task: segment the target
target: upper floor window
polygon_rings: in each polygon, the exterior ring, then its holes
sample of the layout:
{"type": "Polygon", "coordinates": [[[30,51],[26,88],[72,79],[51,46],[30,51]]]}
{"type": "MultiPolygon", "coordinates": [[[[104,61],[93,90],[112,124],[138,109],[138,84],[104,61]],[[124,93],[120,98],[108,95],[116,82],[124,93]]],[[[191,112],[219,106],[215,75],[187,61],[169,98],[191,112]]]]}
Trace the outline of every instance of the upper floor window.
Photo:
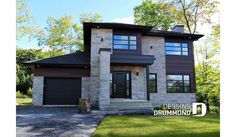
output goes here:
{"type": "Polygon", "coordinates": [[[165,45],[165,51],[166,55],[183,55],[187,56],[188,54],[188,43],[171,42],[170,42],[166,42],[165,45]]]}
{"type": "Polygon", "coordinates": [[[122,50],[136,50],[137,48],[137,38],[136,36],[128,35],[114,35],[113,38],[113,49],[122,50]]]}
{"type": "Polygon", "coordinates": [[[190,79],[189,75],[167,75],[167,92],[172,93],[187,93],[191,92],[190,87],[190,79]]]}

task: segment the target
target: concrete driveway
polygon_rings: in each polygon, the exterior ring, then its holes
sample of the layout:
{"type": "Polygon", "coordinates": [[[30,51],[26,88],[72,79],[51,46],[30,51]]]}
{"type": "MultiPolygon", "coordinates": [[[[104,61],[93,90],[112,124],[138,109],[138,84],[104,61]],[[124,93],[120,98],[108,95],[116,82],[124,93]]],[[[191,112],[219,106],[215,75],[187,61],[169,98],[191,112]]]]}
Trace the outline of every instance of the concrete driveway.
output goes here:
{"type": "Polygon", "coordinates": [[[79,114],[78,112],[78,108],[76,107],[35,107],[29,106],[27,107],[17,107],[16,113],[16,129],[17,137],[41,136],[43,137],[52,136],[62,137],[66,136],[75,137],[86,137],[91,135],[95,130],[98,124],[102,119],[104,117],[104,113],[97,111],[92,111],[92,113],[86,114],[79,114]]]}

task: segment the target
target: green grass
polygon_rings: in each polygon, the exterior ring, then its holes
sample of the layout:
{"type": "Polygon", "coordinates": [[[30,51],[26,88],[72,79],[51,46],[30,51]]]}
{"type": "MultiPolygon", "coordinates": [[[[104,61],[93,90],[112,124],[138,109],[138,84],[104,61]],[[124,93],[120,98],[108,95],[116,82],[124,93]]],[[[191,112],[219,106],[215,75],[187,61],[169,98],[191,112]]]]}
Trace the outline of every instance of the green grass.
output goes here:
{"type": "Polygon", "coordinates": [[[156,117],[148,115],[141,115],[143,116],[138,115],[132,116],[133,115],[125,116],[106,116],[91,137],[220,137],[220,119],[219,115],[214,115],[209,115],[202,117],[192,117],[188,118],[178,117],[174,117],[169,118],[163,117],[156,117]]]}
{"type": "Polygon", "coordinates": [[[32,98],[16,98],[16,100],[17,106],[24,105],[32,105],[32,98]]]}

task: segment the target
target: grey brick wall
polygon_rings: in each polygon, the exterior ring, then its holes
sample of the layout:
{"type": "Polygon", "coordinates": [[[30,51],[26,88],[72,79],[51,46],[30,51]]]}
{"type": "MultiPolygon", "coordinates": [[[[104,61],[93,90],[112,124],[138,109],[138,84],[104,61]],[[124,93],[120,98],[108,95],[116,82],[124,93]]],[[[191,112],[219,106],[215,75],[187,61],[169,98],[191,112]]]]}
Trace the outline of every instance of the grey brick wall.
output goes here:
{"type": "Polygon", "coordinates": [[[111,66],[111,71],[131,71],[131,98],[134,100],[146,100],[146,70],[144,67],[136,66],[111,66]],[[136,72],[140,73],[139,74],[137,77],[136,72]]]}
{"type": "Polygon", "coordinates": [[[109,105],[110,103],[110,86],[109,82],[110,74],[110,57],[111,51],[102,51],[100,52],[99,63],[99,84],[100,88],[99,97],[99,107],[102,108],[102,105],[109,105]]]}
{"type": "Polygon", "coordinates": [[[91,62],[91,67],[90,72],[91,70],[90,76],[91,74],[90,81],[90,97],[91,105],[94,107],[98,107],[99,89],[99,55],[100,57],[99,50],[101,48],[111,48],[112,46],[112,36],[113,34],[112,29],[99,29],[93,28],[91,31],[91,59],[90,64],[91,62]],[[101,41],[101,38],[103,38],[103,41],[101,41]]]}
{"type": "Polygon", "coordinates": [[[142,54],[147,55],[155,55],[156,61],[155,59],[154,64],[151,65],[149,69],[150,73],[157,73],[157,93],[150,93],[150,101],[152,102],[153,106],[156,106],[165,103],[163,104],[170,103],[190,103],[195,102],[195,93],[167,93],[166,90],[166,73],[165,56],[164,39],[163,37],[143,36],[142,39],[142,54]]]}
{"type": "Polygon", "coordinates": [[[33,102],[32,102],[34,106],[42,106],[43,104],[43,95],[44,81],[44,77],[42,76],[34,76],[33,81],[33,102]]]}
{"type": "Polygon", "coordinates": [[[82,77],[81,80],[81,97],[85,97],[89,98],[90,92],[90,77],[82,77]]]}

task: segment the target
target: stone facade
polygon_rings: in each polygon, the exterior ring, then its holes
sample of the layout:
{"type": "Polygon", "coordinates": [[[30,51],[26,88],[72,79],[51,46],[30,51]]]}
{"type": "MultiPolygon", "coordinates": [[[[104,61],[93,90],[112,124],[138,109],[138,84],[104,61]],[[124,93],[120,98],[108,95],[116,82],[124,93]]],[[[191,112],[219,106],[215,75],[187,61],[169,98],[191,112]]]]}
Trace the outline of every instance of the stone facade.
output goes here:
{"type": "Polygon", "coordinates": [[[156,73],[157,75],[157,93],[150,93],[150,100],[155,108],[156,105],[157,106],[161,105],[159,104],[174,103],[190,103],[195,102],[195,93],[167,93],[166,86],[166,75],[165,50],[164,46],[165,42],[163,37],[144,36],[143,38],[142,36],[142,54],[147,55],[154,55],[156,59],[152,65],[150,65],[149,72],[150,73],[156,73]]]}
{"type": "Polygon", "coordinates": [[[109,82],[110,74],[110,57],[111,51],[100,51],[99,64],[99,87],[100,85],[99,90],[100,88],[99,95],[99,104],[100,110],[103,106],[104,105],[109,105],[110,103],[110,86],[109,82]]]}
{"type": "Polygon", "coordinates": [[[131,71],[131,99],[136,100],[146,100],[146,69],[144,67],[136,66],[111,66],[111,71],[131,71]],[[136,72],[140,73],[137,76],[136,72]]]}
{"type": "Polygon", "coordinates": [[[82,77],[81,80],[81,97],[85,97],[89,98],[90,92],[90,77],[82,77]]]}
{"type": "Polygon", "coordinates": [[[99,84],[100,86],[99,77],[99,60],[100,56],[99,52],[100,48],[112,48],[112,38],[113,34],[112,29],[97,29],[93,28],[91,31],[91,57],[90,64],[91,62],[91,67],[90,72],[91,70],[90,77],[90,97],[91,105],[94,107],[98,107],[98,101],[100,89],[99,84]]]}
{"type": "Polygon", "coordinates": [[[33,105],[36,106],[42,106],[43,104],[43,97],[44,81],[44,77],[42,76],[34,76],[33,81],[33,105]]]}

